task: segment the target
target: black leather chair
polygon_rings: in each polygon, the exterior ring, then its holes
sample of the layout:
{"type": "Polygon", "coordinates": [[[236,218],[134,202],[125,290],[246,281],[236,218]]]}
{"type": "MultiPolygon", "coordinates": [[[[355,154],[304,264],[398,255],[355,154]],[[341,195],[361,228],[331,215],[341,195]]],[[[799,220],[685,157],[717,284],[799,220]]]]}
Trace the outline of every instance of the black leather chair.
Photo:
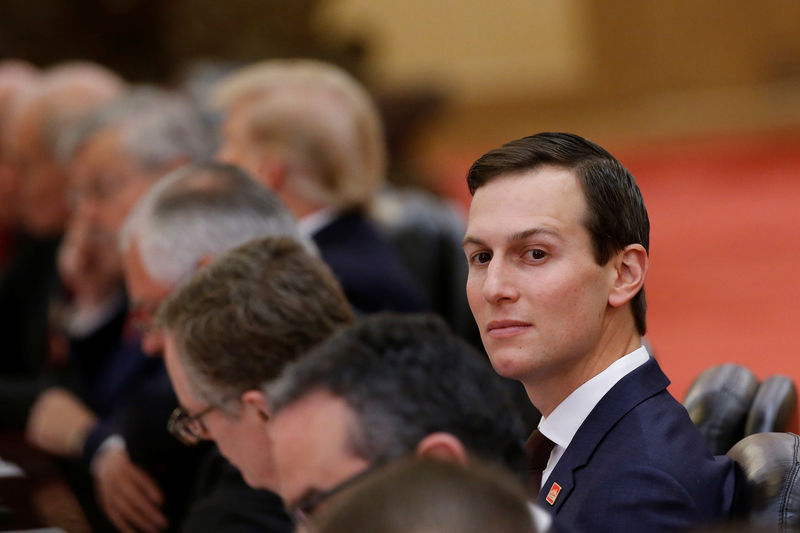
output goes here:
{"type": "Polygon", "coordinates": [[[692,420],[706,439],[710,450],[715,455],[725,454],[743,436],[748,414],[759,387],[759,381],[752,372],[743,366],[734,364],[725,364],[712,367],[703,372],[691,385],[683,402],[692,420]]]}
{"type": "Polygon", "coordinates": [[[765,432],[790,432],[797,433],[798,411],[797,391],[792,379],[786,376],[776,375],[765,379],[758,389],[749,411],[745,426],[745,436],[765,432]]]}
{"type": "Polygon", "coordinates": [[[780,531],[793,531],[800,530],[800,436],[793,433],[781,433],[772,432],[753,434],[741,440],[726,454],[741,466],[747,486],[737,492],[743,493],[742,507],[739,511],[743,519],[754,525],[775,527],[780,531]]]}

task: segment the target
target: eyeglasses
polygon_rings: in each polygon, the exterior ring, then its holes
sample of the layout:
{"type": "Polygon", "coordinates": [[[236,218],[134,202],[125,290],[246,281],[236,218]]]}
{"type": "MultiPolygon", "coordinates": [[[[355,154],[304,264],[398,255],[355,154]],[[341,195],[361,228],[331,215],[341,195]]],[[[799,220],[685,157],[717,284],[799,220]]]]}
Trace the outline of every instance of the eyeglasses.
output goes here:
{"type": "Polygon", "coordinates": [[[386,463],[378,462],[355,474],[347,478],[333,487],[321,492],[316,492],[302,498],[288,510],[296,525],[305,524],[309,523],[314,513],[321,504],[333,496],[367,477],[380,467],[386,463]]]}
{"type": "Polygon", "coordinates": [[[191,415],[184,407],[180,406],[172,411],[167,426],[168,431],[185,445],[190,446],[195,445],[200,441],[206,438],[208,431],[202,420],[203,417],[215,409],[217,406],[210,406],[195,415],[191,415]]]}

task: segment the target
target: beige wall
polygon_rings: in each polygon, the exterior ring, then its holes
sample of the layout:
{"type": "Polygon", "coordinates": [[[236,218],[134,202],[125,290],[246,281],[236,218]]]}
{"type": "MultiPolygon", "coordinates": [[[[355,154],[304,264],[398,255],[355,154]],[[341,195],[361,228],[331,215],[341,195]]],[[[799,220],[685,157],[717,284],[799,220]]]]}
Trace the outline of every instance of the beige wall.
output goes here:
{"type": "Polygon", "coordinates": [[[673,135],[685,132],[800,125],[800,3],[796,0],[672,0],[650,1],[622,0],[426,0],[329,0],[317,23],[339,36],[365,35],[370,47],[369,64],[379,86],[398,88],[425,82],[446,91],[451,103],[448,113],[432,127],[428,141],[461,143],[486,143],[540,129],[568,129],[623,136],[673,135]]]}
{"type": "Polygon", "coordinates": [[[585,25],[586,8],[581,0],[505,0],[489,2],[485,0],[462,0],[458,2],[435,0],[378,1],[374,0],[330,0],[317,21],[327,30],[343,36],[366,34],[371,48],[370,63],[380,84],[394,86],[427,82],[446,89],[458,101],[471,101],[511,97],[546,96],[570,91],[580,84],[587,70],[590,54],[585,25]]]}

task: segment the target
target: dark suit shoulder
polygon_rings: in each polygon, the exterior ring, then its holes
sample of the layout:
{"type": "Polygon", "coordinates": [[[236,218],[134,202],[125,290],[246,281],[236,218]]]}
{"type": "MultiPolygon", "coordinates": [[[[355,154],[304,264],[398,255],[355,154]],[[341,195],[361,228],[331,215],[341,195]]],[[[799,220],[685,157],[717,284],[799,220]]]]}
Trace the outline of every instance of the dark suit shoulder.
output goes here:
{"type": "Polygon", "coordinates": [[[538,500],[556,514],[555,519],[580,531],[647,532],[674,531],[726,518],[730,512],[735,482],[735,467],[730,459],[713,457],[685,410],[666,390],[667,380],[652,360],[622,379],[598,404],[581,426],[541,491],[547,493],[554,482],[563,488],[552,506],[546,501],[543,493],[538,500]]]}
{"type": "Polygon", "coordinates": [[[217,450],[212,450],[203,466],[199,481],[197,499],[192,503],[181,530],[187,533],[221,532],[226,533],[248,533],[252,532],[271,533],[289,533],[294,530],[291,520],[285,511],[280,497],[271,491],[254,489],[248,486],[237,469],[221,456],[217,450]]]}
{"type": "Polygon", "coordinates": [[[381,311],[416,312],[430,309],[422,290],[400,260],[391,244],[363,214],[356,211],[341,215],[312,236],[321,255],[341,284],[350,303],[361,312],[370,313],[381,311]]]}

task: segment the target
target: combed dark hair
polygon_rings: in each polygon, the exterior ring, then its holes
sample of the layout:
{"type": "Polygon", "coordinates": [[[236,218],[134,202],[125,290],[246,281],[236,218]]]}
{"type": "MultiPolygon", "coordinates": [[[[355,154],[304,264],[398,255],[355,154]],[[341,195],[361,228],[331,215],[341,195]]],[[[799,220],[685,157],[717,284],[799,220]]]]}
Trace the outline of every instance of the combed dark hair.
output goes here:
{"type": "Polygon", "coordinates": [[[225,406],[234,403],[237,407],[239,397],[248,390],[258,390],[264,382],[276,378],[286,363],[295,359],[320,342],[340,327],[352,322],[352,312],[341,288],[328,267],[318,258],[305,251],[300,244],[287,237],[268,237],[247,243],[200,269],[187,284],[162,303],[157,316],[157,323],[172,334],[181,359],[194,388],[201,397],[214,405],[225,406]]]}
{"type": "Polygon", "coordinates": [[[412,453],[423,438],[435,432],[447,432],[458,438],[471,455],[503,464],[517,473],[522,469],[522,428],[501,380],[493,371],[485,357],[450,331],[442,319],[433,315],[398,315],[386,313],[364,318],[354,326],[341,330],[301,359],[289,365],[279,379],[266,387],[274,413],[316,391],[323,390],[343,399],[356,414],[359,425],[350,435],[353,452],[371,462],[389,460],[412,453]]]}
{"type": "MultiPolygon", "coordinates": [[[[493,179],[501,175],[534,170],[546,165],[552,165],[574,171],[585,194],[587,210],[583,223],[591,234],[596,262],[601,265],[606,264],[612,254],[631,244],[641,244],[649,253],[649,240],[650,222],[641,192],[632,174],[613,156],[603,148],[577,135],[557,132],[543,132],[512,141],[481,156],[471,167],[467,175],[467,183],[471,194],[493,179]]],[[[646,306],[645,291],[643,287],[631,301],[633,314],[638,332],[643,336],[646,331],[646,306]]]]}

